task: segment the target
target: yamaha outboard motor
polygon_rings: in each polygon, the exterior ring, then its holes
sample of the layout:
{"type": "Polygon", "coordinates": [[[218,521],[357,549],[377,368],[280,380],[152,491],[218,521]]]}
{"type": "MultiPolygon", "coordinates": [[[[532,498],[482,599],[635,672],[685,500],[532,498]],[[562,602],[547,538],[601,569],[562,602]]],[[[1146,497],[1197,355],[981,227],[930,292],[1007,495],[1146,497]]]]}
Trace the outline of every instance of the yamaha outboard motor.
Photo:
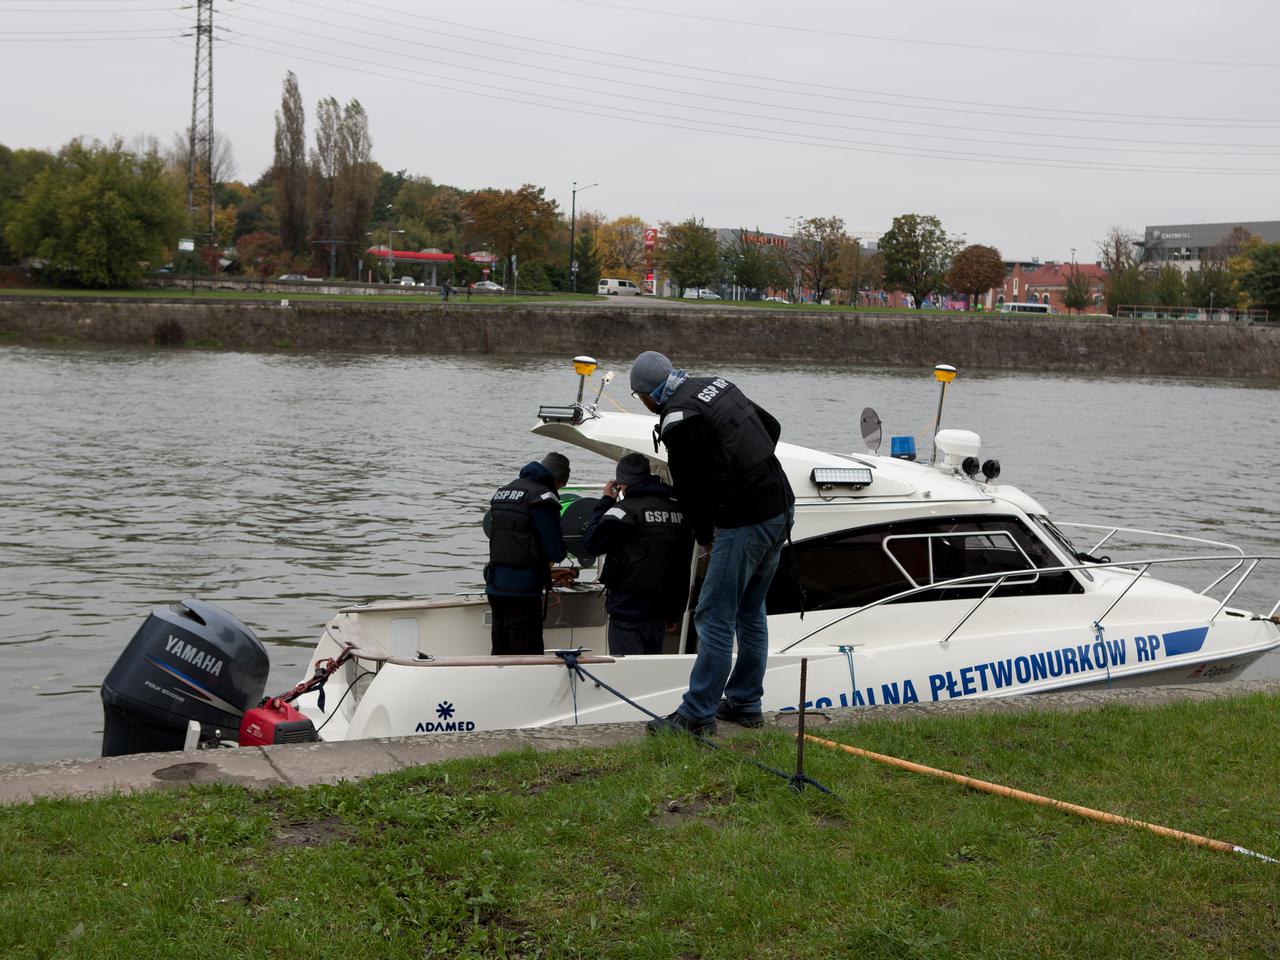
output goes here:
{"type": "Polygon", "coordinates": [[[236,739],[243,713],[261,702],[270,666],[264,646],[248,627],[219,607],[194,598],[171,606],[154,609],[130,642],[105,679],[101,691],[105,716],[102,756],[183,749],[190,720],[201,724],[200,742],[236,739]]]}

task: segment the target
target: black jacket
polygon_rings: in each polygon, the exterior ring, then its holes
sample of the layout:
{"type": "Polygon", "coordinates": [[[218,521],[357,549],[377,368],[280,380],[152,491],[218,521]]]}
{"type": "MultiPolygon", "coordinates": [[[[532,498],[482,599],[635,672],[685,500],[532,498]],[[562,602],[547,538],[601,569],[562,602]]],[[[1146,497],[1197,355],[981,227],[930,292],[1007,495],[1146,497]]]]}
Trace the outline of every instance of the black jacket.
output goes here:
{"type": "Polygon", "coordinates": [[[683,614],[689,595],[693,536],[681,505],[674,499],[674,489],[661,481],[649,480],[630,484],[622,501],[602,496],[585,526],[582,543],[585,550],[606,558],[602,579],[608,589],[607,610],[616,620],[677,622],[683,614]]]}
{"type": "Polygon", "coordinates": [[[781,432],[778,421],[723,378],[688,378],[661,407],[660,436],[665,445],[676,494],[689,513],[697,541],[703,545],[711,541],[715,529],[740,527],[766,521],[787,511],[795,501],[790,485],[773,451],[781,432]],[[731,405],[730,416],[712,416],[710,406],[731,405]],[[760,450],[761,442],[768,445],[767,453],[760,450]]]}

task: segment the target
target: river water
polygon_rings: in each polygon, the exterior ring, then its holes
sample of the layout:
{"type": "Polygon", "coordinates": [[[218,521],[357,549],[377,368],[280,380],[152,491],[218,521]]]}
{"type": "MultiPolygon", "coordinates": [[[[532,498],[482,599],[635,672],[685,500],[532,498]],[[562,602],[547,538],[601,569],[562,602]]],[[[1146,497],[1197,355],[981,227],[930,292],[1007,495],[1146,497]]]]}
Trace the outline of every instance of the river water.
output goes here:
{"type": "MultiPolygon", "coordinates": [[[[100,682],[149,610],[192,595],[219,604],[250,625],[267,644],[273,661],[269,690],[285,689],[299,678],[320,628],[337,607],[356,601],[417,597],[477,588],[487,548],[478,524],[489,492],[550,446],[527,432],[538,404],[570,401],[577,383],[567,362],[540,358],[256,354],[165,350],[8,347],[0,356],[0,762],[95,756],[101,741],[100,682]]],[[[1036,496],[1057,519],[1155,529],[1235,542],[1249,552],[1280,552],[1280,384],[965,372],[948,390],[944,425],[979,431],[984,455],[1002,459],[1002,479],[1036,496]]],[[[857,421],[864,405],[876,406],[889,434],[915,434],[921,453],[938,398],[929,356],[917,371],[822,366],[697,365],[696,372],[723,372],[779,418],[789,441],[836,450],[861,450],[857,421]]],[[[1237,597],[1245,606],[1269,608],[1280,594],[1280,570],[1274,565],[1237,597]]],[[[608,396],[627,409],[642,412],[625,387],[629,358],[606,357],[601,368],[619,371],[608,396]]],[[[612,468],[596,455],[569,451],[577,480],[604,481],[612,468]]],[[[1251,675],[1280,675],[1280,660],[1268,657],[1251,675]]]]}

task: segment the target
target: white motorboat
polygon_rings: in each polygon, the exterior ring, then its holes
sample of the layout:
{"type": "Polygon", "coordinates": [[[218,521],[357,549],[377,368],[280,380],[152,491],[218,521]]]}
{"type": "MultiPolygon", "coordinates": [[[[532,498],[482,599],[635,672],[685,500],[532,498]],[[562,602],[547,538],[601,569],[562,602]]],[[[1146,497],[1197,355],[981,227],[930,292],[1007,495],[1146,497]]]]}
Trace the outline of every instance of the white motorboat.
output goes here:
{"type": "MultiPolygon", "coordinates": [[[[980,439],[968,430],[937,430],[935,463],[879,455],[879,421],[869,409],[862,419],[869,452],[840,455],[780,442],[776,452],[796,495],[796,523],[768,601],[770,644],[763,708],[772,712],[797,708],[801,660],[807,661],[808,706],[818,708],[1009,696],[1072,688],[1204,682],[1230,679],[1280,644],[1279,601],[1263,615],[1229,605],[1260,564],[1273,576],[1280,556],[1249,555],[1227,543],[1142,531],[1053,523],[1033,497],[998,480],[998,462],[979,463],[980,439]],[[1167,544],[1163,552],[1115,561],[1098,554],[1122,548],[1126,539],[1167,544]],[[1204,579],[1193,588],[1163,578],[1188,573],[1204,579]],[[1082,551],[1062,530],[1091,545],[1082,551]]],[[[645,711],[664,716],[680,703],[694,658],[689,613],[660,656],[606,656],[606,615],[602,585],[587,580],[553,590],[546,614],[543,656],[490,657],[490,612],[483,594],[344,607],[326,625],[312,660],[343,659],[323,693],[308,691],[294,701],[326,740],[641,720],[645,711]]],[[[533,433],[616,460],[633,451],[645,454],[655,472],[666,477],[665,450],[654,442],[654,417],[598,410],[607,374],[593,403],[577,403],[540,409],[533,433]]],[[[939,366],[943,395],[953,370],[939,366]]]]}

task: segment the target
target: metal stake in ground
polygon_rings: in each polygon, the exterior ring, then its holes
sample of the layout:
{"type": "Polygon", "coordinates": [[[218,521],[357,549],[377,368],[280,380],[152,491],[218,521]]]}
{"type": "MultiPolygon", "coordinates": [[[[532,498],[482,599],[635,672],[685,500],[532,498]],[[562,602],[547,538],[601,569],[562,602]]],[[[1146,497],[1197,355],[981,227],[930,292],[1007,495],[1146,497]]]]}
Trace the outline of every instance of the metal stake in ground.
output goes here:
{"type": "Polygon", "coordinates": [[[805,784],[808,780],[804,773],[803,764],[804,758],[806,703],[807,669],[807,658],[801,658],[800,665],[799,710],[797,738],[797,748],[796,771],[790,781],[791,787],[798,792],[803,791],[805,784]]]}

